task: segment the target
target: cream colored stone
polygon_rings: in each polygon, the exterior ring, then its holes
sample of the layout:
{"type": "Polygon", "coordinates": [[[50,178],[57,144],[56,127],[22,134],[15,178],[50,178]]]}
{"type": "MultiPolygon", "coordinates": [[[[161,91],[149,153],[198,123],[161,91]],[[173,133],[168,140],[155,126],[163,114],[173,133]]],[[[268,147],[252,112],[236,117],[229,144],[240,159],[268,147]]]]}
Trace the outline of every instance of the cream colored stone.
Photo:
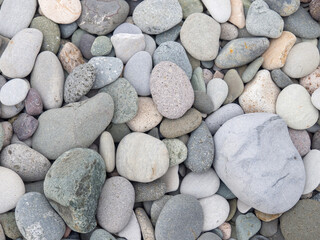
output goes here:
{"type": "Polygon", "coordinates": [[[272,39],[270,42],[270,46],[267,50],[262,56],[264,58],[263,67],[264,68],[270,70],[276,69],[280,68],[284,66],[289,52],[295,43],[296,39],[295,35],[290,32],[286,31],[284,31],[280,37],[276,39],[272,39]]]}
{"type": "Polygon", "coordinates": [[[106,171],[109,173],[113,171],[115,167],[115,147],[112,135],[108,132],[106,131],[102,133],[100,137],[99,152],[105,161],[106,167],[106,171]]]}
{"type": "Polygon", "coordinates": [[[239,103],[243,109],[245,113],[263,112],[274,113],[276,112],[276,104],[277,98],[280,92],[280,90],[274,82],[272,81],[270,73],[268,70],[260,70],[256,75],[254,79],[248,83],[246,85],[243,92],[239,98],[239,103]]]}
{"type": "Polygon", "coordinates": [[[65,44],[61,50],[58,56],[61,63],[64,69],[69,73],[71,73],[76,66],[77,68],[77,66],[85,63],[85,62],[82,55],[80,50],[74,44],[70,42],[69,42],[65,44]]]}
{"type": "Polygon", "coordinates": [[[229,22],[233,23],[236,26],[241,29],[245,27],[245,16],[244,11],[243,4],[242,0],[231,0],[231,15],[229,19],[229,22]]]}
{"type": "Polygon", "coordinates": [[[301,78],[299,82],[300,84],[301,85],[306,88],[306,90],[310,93],[308,94],[313,94],[314,91],[320,87],[320,65],[315,71],[305,77],[301,78]]]}

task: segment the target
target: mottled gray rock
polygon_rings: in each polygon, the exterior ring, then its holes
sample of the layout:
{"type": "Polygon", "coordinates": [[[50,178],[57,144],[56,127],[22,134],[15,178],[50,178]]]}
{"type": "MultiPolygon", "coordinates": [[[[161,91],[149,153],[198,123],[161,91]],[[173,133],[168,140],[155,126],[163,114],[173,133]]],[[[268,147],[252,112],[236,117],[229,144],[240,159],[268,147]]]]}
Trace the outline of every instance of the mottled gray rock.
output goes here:
{"type": "Polygon", "coordinates": [[[53,209],[44,195],[36,192],[32,192],[24,195],[20,198],[15,210],[15,216],[17,225],[19,229],[23,236],[27,239],[43,239],[52,240],[61,239],[65,233],[66,227],[64,222],[60,216],[53,209]]]}
{"type": "Polygon", "coordinates": [[[102,229],[95,229],[97,230],[93,231],[92,236],[91,234],[90,240],[116,240],[110,233],[102,229]]]}
{"type": "Polygon", "coordinates": [[[253,236],[259,231],[261,227],[261,223],[259,219],[252,213],[249,213],[245,215],[239,215],[236,220],[236,227],[237,239],[240,240],[249,240],[249,238],[253,236]]]}
{"type": "Polygon", "coordinates": [[[17,136],[19,140],[23,141],[31,137],[34,133],[38,127],[38,120],[32,116],[29,115],[25,113],[23,113],[18,116],[18,117],[13,123],[13,129],[17,136]]]}
{"type": "Polygon", "coordinates": [[[7,119],[17,115],[20,112],[24,109],[24,102],[22,102],[18,104],[13,106],[7,106],[2,104],[0,114],[1,118],[3,118],[7,119]]]}
{"type": "Polygon", "coordinates": [[[135,202],[155,201],[163,197],[166,192],[166,186],[165,182],[160,179],[159,179],[149,183],[133,183],[133,185],[135,192],[135,202]]]}
{"type": "Polygon", "coordinates": [[[214,168],[220,178],[241,201],[250,206],[262,212],[270,214],[282,213],[286,211],[296,204],[302,194],[305,182],[305,174],[303,163],[299,154],[292,142],[289,135],[286,123],[277,115],[265,113],[255,113],[238,116],[228,121],[218,130],[214,136],[215,154],[214,168]],[[284,151],[275,151],[269,143],[271,142],[284,151]],[[277,166],[276,170],[273,166],[277,166]]]}
{"type": "Polygon", "coordinates": [[[290,15],[297,11],[300,5],[300,1],[298,0],[265,0],[265,1],[271,9],[277,12],[282,16],[285,17],[290,15]]]}
{"type": "Polygon", "coordinates": [[[280,69],[276,69],[271,71],[271,75],[272,79],[279,88],[284,88],[291,84],[293,84],[293,81],[280,69]]]}
{"type": "Polygon", "coordinates": [[[99,36],[97,37],[96,37],[91,47],[91,54],[94,56],[102,56],[107,55],[111,52],[112,48],[112,44],[110,38],[109,38],[106,36],[99,36]]]}
{"type": "Polygon", "coordinates": [[[22,235],[19,230],[16,224],[15,217],[15,213],[13,212],[8,212],[0,215],[0,221],[6,236],[10,238],[15,239],[22,237],[22,235]]]}
{"type": "Polygon", "coordinates": [[[159,45],[165,42],[170,41],[174,41],[178,38],[180,33],[181,27],[180,25],[177,25],[172,28],[160,34],[156,35],[156,39],[155,39],[157,44],[159,45]]]}
{"type": "Polygon", "coordinates": [[[237,38],[238,36],[238,28],[234,25],[228,22],[226,22],[221,24],[221,31],[220,38],[221,40],[225,40],[229,41],[237,38]]]}
{"type": "Polygon", "coordinates": [[[170,167],[178,165],[186,160],[188,152],[186,145],[180,140],[178,139],[165,139],[163,140],[162,140],[165,144],[167,148],[169,153],[170,163],[170,167]]]}
{"type": "Polygon", "coordinates": [[[25,105],[26,113],[33,116],[38,115],[43,112],[43,103],[41,99],[41,97],[39,93],[36,89],[32,88],[31,88],[28,93],[25,100],[25,105]]]}
{"type": "Polygon", "coordinates": [[[62,108],[49,110],[40,115],[39,119],[39,126],[33,137],[32,148],[38,151],[48,158],[51,159],[55,159],[64,152],[75,147],[89,147],[93,142],[105,129],[109,124],[113,116],[114,107],[112,98],[107,93],[100,93],[94,97],[81,102],[69,104],[62,108]]]}
{"type": "Polygon", "coordinates": [[[66,24],[60,24],[59,27],[60,28],[61,38],[66,39],[70,37],[71,37],[72,34],[77,30],[78,26],[76,22],[72,22],[74,23],[66,24]]]}
{"type": "Polygon", "coordinates": [[[215,61],[216,66],[223,69],[237,67],[242,66],[250,62],[259,57],[268,49],[269,45],[269,41],[267,38],[263,38],[244,38],[236,39],[231,41],[226,45],[223,48],[219,53],[215,61]]]}
{"type": "Polygon", "coordinates": [[[77,232],[84,233],[90,232],[92,230],[96,227],[96,221],[95,216],[100,193],[106,178],[106,172],[104,160],[99,154],[92,150],[83,148],[75,148],[65,152],[57,159],[55,161],[47,173],[44,183],[44,189],[45,195],[51,205],[58,213],[72,230],[77,232]]]}
{"type": "Polygon", "coordinates": [[[248,65],[244,72],[243,72],[241,77],[243,82],[246,83],[252,80],[258,71],[262,64],[264,60],[263,57],[259,57],[248,65]]]}
{"type": "Polygon", "coordinates": [[[205,92],[199,91],[195,91],[194,90],[195,98],[193,106],[195,108],[201,112],[204,113],[209,114],[214,111],[214,106],[211,99],[205,92]]]}

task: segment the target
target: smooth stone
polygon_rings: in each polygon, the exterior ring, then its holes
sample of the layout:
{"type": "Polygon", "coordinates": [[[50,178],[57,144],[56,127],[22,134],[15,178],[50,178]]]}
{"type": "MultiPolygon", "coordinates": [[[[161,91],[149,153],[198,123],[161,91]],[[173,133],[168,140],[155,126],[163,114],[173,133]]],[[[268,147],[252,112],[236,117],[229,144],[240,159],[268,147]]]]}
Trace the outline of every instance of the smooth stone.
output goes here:
{"type": "Polygon", "coordinates": [[[252,113],[238,116],[225,123],[214,135],[215,155],[214,167],[219,177],[238,198],[246,204],[258,210],[269,214],[282,213],[294,206],[301,196],[304,187],[305,179],[305,173],[302,164],[301,157],[291,141],[286,124],[280,117],[274,114],[264,113],[252,113]],[[277,152],[269,145],[264,144],[264,141],[271,142],[278,145],[283,151],[277,152]],[[273,168],[276,161],[277,170],[273,168]],[[236,145],[232,139],[237,139],[236,145]],[[256,177],[264,175],[264,178],[256,177]],[[259,173],[257,176],[257,169],[259,169],[259,173]],[[234,173],[231,176],[230,171],[234,173]],[[255,158],[256,154],[259,158],[255,158]],[[234,171],[232,169],[238,169],[234,171]]]}
{"type": "Polygon", "coordinates": [[[312,193],[312,191],[316,189],[320,183],[320,178],[318,174],[320,167],[320,163],[319,159],[320,155],[320,151],[315,149],[312,149],[303,159],[304,166],[306,173],[306,181],[303,193],[304,194],[312,193]]]}
{"type": "Polygon", "coordinates": [[[261,0],[256,0],[251,4],[248,12],[246,18],[246,28],[251,35],[258,36],[262,36],[270,38],[279,38],[283,31],[284,26],[284,22],[280,15],[276,12],[270,9],[268,5],[265,1],[261,0]]]}
{"type": "Polygon", "coordinates": [[[123,138],[131,132],[129,128],[126,124],[112,124],[112,123],[108,126],[107,131],[111,134],[113,138],[115,143],[119,143],[123,138]]]}
{"type": "Polygon", "coordinates": [[[320,107],[320,90],[319,88],[313,92],[311,96],[311,101],[314,107],[315,106],[319,111],[320,107]]]}
{"type": "Polygon", "coordinates": [[[0,35],[10,38],[10,39],[20,31],[28,27],[36,11],[37,5],[37,0],[5,0],[1,6],[0,19],[0,35]]]}
{"type": "Polygon", "coordinates": [[[225,199],[219,195],[215,194],[214,195],[200,199],[199,201],[202,207],[204,215],[204,221],[202,231],[208,231],[216,228],[222,224],[223,223],[224,223],[228,216],[229,212],[229,205],[226,199],[225,199]]]}
{"type": "Polygon", "coordinates": [[[136,92],[132,85],[124,78],[119,78],[119,79],[104,87],[98,92],[104,92],[110,94],[113,100],[114,104],[114,112],[112,120],[113,123],[118,124],[125,123],[133,119],[136,115],[138,111],[138,97],[136,92]]]}
{"type": "Polygon", "coordinates": [[[135,194],[134,189],[131,183],[126,179],[122,177],[117,176],[107,179],[101,191],[100,197],[97,210],[97,220],[100,226],[106,230],[111,233],[117,233],[124,229],[128,223],[132,214],[133,204],[134,206],[135,194]]]}
{"type": "Polygon", "coordinates": [[[42,32],[43,36],[43,40],[41,48],[41,51],[50,51],[54,53],[55,55],[58,52],[60,44],[60,30],[58,24],[55,23],[49,19],[45,17],[41,16],[34,18],[31,23],[30,28],[34,28],[37,29],[42,32]]]}
{"type": "Polygon", "coordinates": [[[56,159],[47,173],[44,183],[44,192],[46,197],[51,205],[63,219],[70,228],[74,231],[82,233],[86,233],[92,230],[96,227],[96,222],[95,215],[98,203],[100,193],[106,178],[106,173],[104,160],[102,158],[99,154],[92,150],[84,148],[74,148],[65,152],[56,159]]]}
{"type": "Polygon", "coordinates": [[[227,82],[219,78],[212,78],[207,85],[207,94],[210,98],[213,104],[213,111],[214,111],[218,110],[225,101],[228,95],[229,90],[228,87],[227,82]]]}
{"type": "Polygon", "coordinates": [[[223,106],[215,112],[208,116],[205,121],[212,135],[214,135],[217,131],[224,123],[233,118],[240,115],[244,114],[243,110],[239,105],[234,103],[231,103],[224,106],[223,106]]]}
{"type": "Polygon", "coordinates": [[[173,119],[165,119],[161,122],[160,127],[160,132],[164,137],[169,138],[174,138],[182,136],[189,133],[193,131],[200,126],[200,125],[202,121],[202,117],[200,112],[193,108],[192,108],[185,113],[181,118],[172,120],[173,119]]]}
{"type": "Polygon", "coordinates": [[[165,195],[166,191],[166,184],[161,178],[149,183],[141,183],[137,182],[133,183],[133,185],[135,193],[135,203],[140,202],[153,201],[157,200],[161,198],[165,195]]]}
{"type": "Polygon", "coordinates": [[[189,54],[196,59],[203,61],[207,61],[214,60],[218,54],[219,46],[219,40],[221,29],[220,24],[205,14],[201,13],[194,13],[187,18],[184,22],[181,29],[180,34],[180,39],[184,47],[189,54]]]}
{"type": "Polygon", "coordinates": [[[172,167],[178,165],[183,162],[187,159],[188,150],[186,146],[181,140],[177,139],[163,139],[162,141],[166,146],[168,150],[169,154],[169,167],[172,167]]]}
{"type": "Polygon", "coordinates": [[[82,55],[81,51],[79,50],[77,46],[70,42],[65,43],[62,48],[59,52],[58,57],[64,69],[70,74],[73,70],[73,69],[79,65],[84,64],[85,62],[82,55]]]}
{"type": "Polygon", "coordinates": [[[152,57],[153,55],[153,54],[156,48],[156,43],[154,39],[152,39],[154,38],[146,34],[144,34],[145,40],[145,46],[146,44],[144,51],[148,52],[152,57]]]}
{"type": "Polygon", "coordinates": [[[178,174],[179,167],[178,165],[174,165],[176,166],[169,167],[167,171],[161,178],[161,180],[165,183],[166,187],[166,193],[171,192],[177,191],[179,187],[180,183],[179,178],[179,172],[178,174]]]}
{"type": "Polygon", "coordinates": [[[142,34],[142,30],[141,32],[140,28],[133,24],[129,23],[123,23],[120,25],[114,30],[113,35],[115,35],[121,33],[138,34],[142,34]]]}
{"type": "Polygon", "coordinates": [[[320,208],[320,202],[314,200],[306,199],[307,200],[302,200],[297,203],[294,207],[287,212],[282,215],[280,219],[280,227],[282,234],[283,232],[284,239],[298,240],[303,239],[317,239],[319,235],[319,228],[320,220],[319,215],[314,213],[319,212],[320,208]],[[299,226],[299,228],[296,227],[299,226]]]}
{"type": "Polygon", "coordinates": [[[199,91],[194,91],[195,97],[195,98],[194,102],[193,107],[202,113],[204,113],[209,114],[213,112],[214,108],[214,106],[212,101],[210,97],[205,92],[199,91]]]}
{"type": "Polygon", "coordinates": [[[205,68],[208,68],[209,69],[213,67],[214,65],[214,61],[213,60],[211,61],[201,61],[201,65],[205,68]]]}
{"type": "Polygon", "coordinates": [[[316,131],[313,135],[312,140],[312,144],[311,148],[314,149],[320,150],[320,140],[319,142],[320,138],[320,131],[316,131]]]}
{"type": "Polygon", "coordinates": [[[92,34],[105,35],[111,32],[118,26],[125,21],[128,15],[129,11],[129,6],[127,2],[122,0],[107,1],[91,0],[83,0],[81,2],[82,6],[82,10],[80,18],[77,21],[78,26],[82,29],[92,34]]]}
{"type": "Polygon", "coordinates": [[[38,182],[26,183],[25,185],[26,193],[31,192],[37,192],[43,194],[44,194],[44,192],[43,185],[44,181],[36,181],[38,182]]]}
{"type": "Polygon", "coordinates": [[[18,117],[13,123],[13,129],[19,140],[23,141],[31,137],[34,133],[38,127],[38,120],[31,116],[25,113],[23,113],[18,116],[18,117]]]}
{"type": "Polygon", "coordinates": [[[276,69],[271,71],[271,75],[272,79],[278,87],[282,89],[286,87],[291,84],[293,84],[293,81],[280,69],[276,69]]]}
{"type": "Polygon", "coordinates": [[[311,145],[311,140],[307,131],[305,130],[298,130],[290,129],[289,127],[289,134],[292,141],[294,145],[298,151],[300,155],[300,156],[304,156],[310,151],[311,145]]]}
{"type": "Polygon", "coordinates": [[[203,73],[203,71],[201,67],[198,67],[194,69],[191,80],[191,83],[194,91],[200,91],[205,93],[206,91],[206,84],[204,80],[203,73]]]}
{"type": "MultiPolygon", "coordinates": [[[[140,226],[136,217],[135,213],[132,210],[132,214],[128,224],[127,225],[124,229],[117,234],[117,235],[126,239],[127,240],[141,240],[141,233],[140,226]]],[[[117,239],[119,240],[119,238],[117,239]]]]}
{"type": "Polygon", "coordinates": [[[136,208],[135,211],[136,216],[140,226],[142,234],[144,240],[155,240],[155,236],[154,229],[150,220],[147,214],[143,208],[136,208]]]}
{"type": "Polygon", "coordinates": [[[105,162],[106,167],[106,171],[109,173],[114,171],[113,170],[115,169],[115,146],[114,141],[112,136],[109,132],[105,131],[100,135],[99,148],[99,154],[101,155],[105,162]]]}
{"type": "Polygon", "coordinates": [[[107,55],[111,52],[112,48],[112,44],[110,38],[109,38],[106,36],[98,36],[94,41],[91,47],[91,54],[94,56],[103,56],[107,55]]]}
{"type": "Polygon", "coordinates": [[[271,9],[275,11],[281,15],[281,16],[285,17],[290,15],[297,11],[300,5],[300,1],[298,0],[265,0],[265,1],[271,9]]]}
{"type": "Polygon", "coordinates": [[[88,33],[84,33],[86,34],[83,34],[80,40],[79,45],[79,49],[81,52],[84,58],[90,60],[93,56],[91,52],[91,50],[93,43],[96,37],[88,33]]]}
{"type": "Polygon", "coordinates": [[[308,75],[304,77],[299,80],[299,84],[303,86],[309,93],[311,96],[320,86],[320,67],[318,66],[313,72],[308,75]]]}
{"type": "Polygon", "coordinates": [[[85,63],[85,64],[77,66],[68,76],[64,84],[64,101],[67,103],[71,103],[79,101],[81,97],[85,96],[90,90],[92,87],[95,81],[95,73],[96,69],[93,65],[89,63],[85,63]]]}
{"type": "MultiPolygon", "coordinates": [[[[0,134],[0,142],[2,142],[2,146],[3,148],[9,145],[11,141],[11,139],[13,135],[13,130],[12,125],[11,123],[7,121],[3,121],[2,123],[1,121],[0,134]],[[2,134],[3,136],[3,137],[1,136],[2,134]]],[[[0,145],[1,147],[1,143],[0,145]]]]}
{"type": "Polygon", "coordinates": [[[132,14],[134,23],[145,33],[150,34],[159,34],[164,32],[170,29],[179,23],[182,19],[182,8],[177,0],[150,0],[152,1],[141,2],[135,9],[132,14]]]}
{"type": "MultiPolygon", "coordinates": [[[[242,0],[230,0],[231,4],[231,15],[228,21],[235,25],[236,26],[240,29],[242,29],[245,27],[246,23],[245,15],[247,14],[247,9],[244,7],[246,7],[242,0]]],[[[250,3],[251,5],[251,2],[250,3]]]]}
{"type": "Polygon", "coordinates": [[[25,105],[26,113],[33,116],[41,114],[43,110],[43,103],[41,99],[41,97],[39,93],[35,88],[31,88],[28,92],[28,93],[25,99],[25,105]]]}
{"type": "MultiPolygon", "coordinates": [[[[79,28],[75,31],[74,32],[72,35],[71,40],[74,45],[78,48],[79,48],[80,42],[81,39],[84,34],[86,33],[88,33],[80,28],[79,28]]],[[[76,26],[78,27],[78,25],[76,26]]]]}
{"type": "Polygon", "coordinates": [[[239,97],[242,93],[244,89],[244,85],[242,80],[238,73],[235,69],[231,69],[226,73],[224,77],[224,81],[227,83],[228,89],[228,94],[223,104],[226,104],[231,103],[239,97]]]}
{"type": "Polygon", "coordinates": [[[150,95],[150,76],[152,69],[152,58],[150,54],[145,51],[141,51],[136,53],[130,58],[125,67],[123,75],[130,83],[136,90],[138,95],[141,96],[146,96],[150,95]]]}
{"type": "Polygon", "coordinates": [[[163,208],[168,201],[168,200],[172,198],[174,196],[168,195],[164,195],[163,197],[159,199],[154,201],[152,204],[150,213],[151,219],[153,225],[156,226],[156,223],[159,216],[163,208]]]}
{"type": "Polygon", "coordinates": [[[259,57],[248,65],[244,72],[242,73],[241,77],[243,82],[246,83],[250,82],[255,76],[260,68],[264,61],[264,59],[263,57],[259,57]]]}
{"type": "Polygon", "coordinates": [[[275,214],[268,214],[261,212],[257,210],[254,211],[256,216],[261,220],[264,222],[269,222],[273,220],[278,219],[282,214],[283,213],[275,214]]]}
{"type": "Polygon", "coordinates": [[[29,138],[23,141],[19,140],[17,136],[17,134],[13,134],[11,141],[11,145],[12,144],[18,143],[16,144],[21,144],[31,147],[32,145],[32,138],[29,138]]]}
{"type": "Polygon", "coordinates": [[[33,67],[38,53],[39,53],[43,38],[43,34],[39,30],[27,28],[22,30],[15,35],[10,41],[7,47],[1,56],[0,61],[0,68],[3,74],[11,78],[21,78],[25,77],[31,73],[33,67]]]}
{"type": "Polygon", "coordinates": [[[174,63],[184,70],[189,79],[191,78],[192,74],[192,67],[190,63],[185,50],[181,44],[177,42],[172,41],[168,41],[161,44],[154,52],[153,57],[153,61],[155,66],[161,62],[164,61],[168,61],[174,63]]]}
{"type": "Polygon", "coordinates": [[[121,33],[114,35],[111,37],[111,41],[113,46],[115,50],[116,57],[121,59],[123,63],[127,63],[130,58],[136,53],[144,50],[146,45],[145,42],[145,38],[143,34],[136,34],[121,33]]]}
{"type": "Polygon", "coordinates": [[[4,148],[1,152],[0,161],[0,165],[7,168],[12,170],[20,176],[23,181],[27,182],[43,180],[47,172],[51,166],[51,163],[42,155],[31,148],[25,145],[19,144],[12,144],[4,148]]]}
{"type": "Polygon", "coordinates": [[[77,30],[78,26],[76,22],[72,22],[74,23],[66,24],[60,24],[59,27],[60,28],[61,38],[66,39],[71,37],[73,33],[77,30]]]}
{"type": "Polygon", "coordinates": [[[260,70],[256,75],[254,79],[246,85],[243,92],[239,98],[239,103],[245,113],[261,112],[276,113],[276,104],[277,98],[280,92],[280,90],[272,80],[269,70],[260,70]]]}
{"type": "Polygon", "coordinates": [[[224,223],[217,228],[220,229],[223,235],[222,239],[223,237],[223,239],[227,239],[231,238],[231,233],[232,229],[231,228],[231,224],[230,224],[226,222],[224,223]]]}
{"type": "Polygon", "coordinates": [[[215,61],[216,66],[220,68],[225,69],[237,67],[242,66],[246,64],[251,62],[262,55],[269,47],[269,40],[266,38],[258,37],[256,38],[242,38],[233,40],[226,44],[219,53],[215,61]]]}
{"type": "Polygon", "coordinates": [[[104,93],[100,93],[95,96],[87,100],[77,103],[72,103],[62,108],[49,110],[40,115],[39,119],[39,126],[32,139],[32,148],[41,153],[46,157],[50,159],[55,159],[66,151],[76,147],[89,147],[97,137],[104,131],[111,121],[114,112],[113,101],[110,95],[104,93]],[[51,139],[55,139],[54,143],[51,139]]]}
{"type": "Polygon", "coordinates": [[[279,38],[271,40],[269,48],[267,50],[262,56],[264,59],[263,64],[263,68],[270,70],[281,68],[285,65],[287,58],[288,55],[290,51],[296,42],[296,37],[290,32],[284,31],[279,38]]]}
{"type": "Polygon", "coordinates": [[[240,200],[238,198],[237,203],[237,208],[239,212],[244,214],[248,212],[248,211],[253,207],[249,206],[240,200]]]}
{"type": "Polygon", "coordinates": [[[210,14],[217,22],[222,23],[227,22],[231,15],[231,5],[230,0],[222,0],[214,1],[206,0],[202,0],[203,3],[205,7],[206,7],[210,14]]]}
{"type": "Polygon", "coordinates": [[[111,240],[116,240],[116,238],[115,238],[108,232],[102,229],[98,229],[94,230],[90,238],[90,240],[104,240],[102,239],[111,240]]]}
{"type": "Polygon", "coordinates": [[[23,236],[27,239],[60,239],[63,237],[66,228],[63,220],[54,210],[50,205],[48,201],[43,194],[32,192],[24,195],[20,198],[15,210],[15,214],[17,225],[19,229],[23,236]]]}
{"type": "Polygon", "coordinates": [[[221,31],[220,38],[221,40],[225,40],[229,41],[237,38],[238,36],[238,28],[232,24],[227,22],[221,24],[221,31]]]}
{"type": "Polygon", "coordinates": [[[94,57],[90,59],[89,63],[93,65],[95,69],[95,77],[96,75],[95,81],[92,88],[95,89],[99,89],[113,82],[119,78],[121,74],[123,69],[123,65],[122,61],[118,58],[112,57],[94,57]]]}
{"type": "Polygon", "coordinates": [[[153,68],[150,79],[150,87],[151,93],[153,100],[156,105],[159,112],[165,117],[171,119],[176,119],[181,117],[192,107],[194,100],[194,93],[190,82],[187,75],[185,73],[179,66],[174,63],[166,61],[162,61],[153,68]]]}
{"type": "Polygon", "coordinates": [[[180,25],[177,25],[172,28],[164,32],[157,35],[156,34],[156,39],[155,39],[157,44],[160,45],[165,42],[170,41],[174,41],[179,37],[180,33],[181,27],[180,25]]]}
{"type": "Polygon", "coordinates": [[[183,19],[185,19],[190,15],[194,13],[202,13],[203,11],[203,6],[200,0],[178,0],[180,5],[181,5],[182,10],[183,14],[183,19]]]}
{"type": "Polygon", "coordinates": [[[310,14],[315,20],[319,22],[320,20],[320,6],[318,1],[314,0],[312,0],[309,5],[310,14]]]}
{"type": "Polygon", "coordinates": [[[179,194],[173,197],[166,203],[161,212],[156,224],[155,231],[155,235],[157,240],[170,240],[177,239],[175,240],[190,239],[197,238],[200,234],[202,230],[204,219],[204,215],[200,203],[192,196],[179,194]]]}
{"type": "Polygon", "coordinates": [[[261,234],[266,237],[270,237],[274,235],[274,233],[275,235],[278,229],[278,224],[279,220],[277,219],[274,220],[269,222],[262,222],[262,223],[260,231],[261,234]]]}
{"type": "Polygon", "coordinates": [[[299,7],[299,8],[296,12],[285,18],[284,19],[284,30],[292,33],[297,37],[305,38],[309,39],[318,38],[320,35],[320,27],[319,25],[303,7],[299,7]]]}
{"type": "Polygon", "coordinates": [[[6,236],[12,239],[16,239],[22,237],[22,235],[19,230],[16,223],[15,218],[15,213],[13,212],[6,212],[8,213],[0,214],[0,218],[1,224],[3,228],[4,232],[6,236]]]}
{"type": "Polygon", "coordinates": [[[236,220],[236,225],[237,239],[240,240],[248,240],[253,236],[259,231],[261,227],[261,223],[259,219],[252,213],[249,213],[245,215],[239,215],[236,220]]]}
{"type": "Polygon", "coordinates": [[[1,103],[7,106],[12,106],[16,105],[24,100],[26,97],[30,88],[30,86],[27,81],[17,78],[9,81],[2,86],[0,92],[0,99],[1,103]]]}
{"type": "Polygon", "coordinates": [[[205,232],[207,233],[203,233],[197,240],[221,240],[221,239],[217,234],[210,232],[205,232]]]}
{"type": "Polygon", "coordinates": [[[167,171],[169,166],[169,154],[167,149],[164,143],[157,139],[149,135],[142,133],[134,132],[136,133],[131,133],[122,139],[118,146],[116,156],[116,165],[118,173],[122,176],[132,181],[143,182],[150,182],[155,180],[159,178],[164,175],[167,171]],[[134,153],[135,158],[130,157],[134,153]]]}
{"type": "Polygon", "coordinates": [[[205,172],[201,173],[190,172],[184,177],[181,183],[180,190],[181,194],[186,194],[191,195],[197,198],[198,199],[200,199],[211,196],[217,192],[219,188],[220,184],[220,181],[215,171],[211,168],[205,172]]]}
{"type": "Polygon", "coordinates": [[[280,117],[284,119],[288,126],[293,129],[299,130],[303,130],[311,127],[317,122],[319,114],[317,109],[312,105],[311,98],[309,94],[305,88],[298,84],[291,84],[282,90],[279,95],[277,99],[276,106],[276,112],[280,117]]]}

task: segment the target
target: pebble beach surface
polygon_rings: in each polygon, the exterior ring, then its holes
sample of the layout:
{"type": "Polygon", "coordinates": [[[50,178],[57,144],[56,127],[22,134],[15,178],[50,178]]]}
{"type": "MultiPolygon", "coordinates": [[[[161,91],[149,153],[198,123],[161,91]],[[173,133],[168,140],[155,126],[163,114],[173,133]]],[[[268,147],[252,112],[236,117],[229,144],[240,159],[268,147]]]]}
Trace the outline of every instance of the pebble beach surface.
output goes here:
{"type": "Polygon", "coordinates": [[[0,0],[0,240],[282,240],[320,240],[320,0],[0,0]]]}

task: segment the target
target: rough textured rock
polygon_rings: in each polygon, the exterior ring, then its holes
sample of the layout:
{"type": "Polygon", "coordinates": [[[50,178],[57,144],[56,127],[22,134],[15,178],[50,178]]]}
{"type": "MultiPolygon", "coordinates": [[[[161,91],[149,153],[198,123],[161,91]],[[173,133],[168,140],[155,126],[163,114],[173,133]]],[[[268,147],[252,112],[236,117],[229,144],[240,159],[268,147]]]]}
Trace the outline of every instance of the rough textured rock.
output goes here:
{"type": "Polygon", "coordinates": [[[60,51],[58,56],[61,63],[64,69],[69,73],[71,73],[76,66],[80,65],[85,63],[85,62],[81,53],[77,46],[70,42],[65,43],[60,51]]]}

